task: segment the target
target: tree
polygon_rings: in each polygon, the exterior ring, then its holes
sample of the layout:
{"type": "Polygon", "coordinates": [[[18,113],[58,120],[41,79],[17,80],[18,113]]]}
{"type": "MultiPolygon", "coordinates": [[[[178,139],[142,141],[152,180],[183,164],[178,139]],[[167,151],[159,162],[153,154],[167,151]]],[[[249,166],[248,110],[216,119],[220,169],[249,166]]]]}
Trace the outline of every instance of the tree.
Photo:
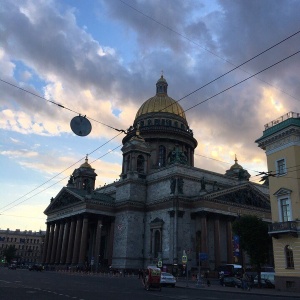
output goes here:
{"type": "Polygon", "coordinates": [[[271,243],[271,238],[268,234],[268,225],[258,217],[249,215],[245,215],[235,220],[232,227],[234,234],[238,235],[240,240],[240,248],[244,251],[246,251],[249,256],[251,265],[255,266],[257,270],[258,274],[258,280],[260,285],[260,273],[262,265],[266,264],[268,260],[270,251],[271,243]]]}
{"type": "Polygon", "coordinates": [[[16,249],[13,245],[10,245],[9,247],[3,250],[3,256],[5,257],[6,261],[6,262],[10,263],[15,257],[16,249]]]}

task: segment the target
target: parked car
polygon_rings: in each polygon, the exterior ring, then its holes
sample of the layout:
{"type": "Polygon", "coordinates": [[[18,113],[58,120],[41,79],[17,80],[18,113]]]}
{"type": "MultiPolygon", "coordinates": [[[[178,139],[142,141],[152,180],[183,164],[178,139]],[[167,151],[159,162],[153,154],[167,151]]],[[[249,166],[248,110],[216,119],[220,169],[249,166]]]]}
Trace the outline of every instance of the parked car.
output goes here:
{"type": "Polygon", "coordinates": [[[160,280],[161,286],[170,286],[175,287],[176,282],[176,278],[171,274],[166,272],[161,272],[161,278],[160,280]]]}
{"type": "MultiPolygon", "coordinates": [[[[261,272],[261,286],[264,288],[275,288],[275,273],[273,272],[261,272]]],[[[258,286],[258,274],[254,279],[254,286],[258,286]]]]}
{"type": "Polygon", "coordinates": [[[233,287],[237,288],[241,288],[242,284],[241,280],[235,277],[229,276],[224,276],[220,278],[220,284],[223,286],[233,287]]]}
{"type": "Polygon", "coordinates": [[[16,264],[10,264],[8,267],[9,269],[16,270],[16,266],[17,268],[16,264]]]}
{"type": "Polygon", "coordinates": [[[42,265],[38,264],[33,264],[35,265],[31,265],[28,267],[29,271],[43,271],[44,267],[42,265]]]}

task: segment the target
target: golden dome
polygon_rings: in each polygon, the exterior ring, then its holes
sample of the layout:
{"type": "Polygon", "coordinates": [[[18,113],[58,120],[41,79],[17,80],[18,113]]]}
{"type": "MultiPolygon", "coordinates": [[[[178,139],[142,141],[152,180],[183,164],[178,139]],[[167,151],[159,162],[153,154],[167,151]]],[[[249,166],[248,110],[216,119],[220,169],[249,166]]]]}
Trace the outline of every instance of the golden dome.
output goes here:
{"type": "Polygon", "coordinates": [[[183,108],[173,99],[167,95],[167,86],[168,86],[167,82],[163,76],[163,74],[160,79],[157,81],[156,86],[156,95],[153,97],[144,102],[138,111],[135,118],[137,118],[144,114],[160,112],[167,113],[169,113],[177,115],[185,119],[186,121],[186,117],[183,108]]]}
{"type": "Polygon", "coordinates": [[[237,169],[243,169],[243,167],[237,163],[238,161],[236,155],[235,156],[235,164],[230,167],[230,170],[237,169]]]}
{"type": "Polygon", "coordinates": [[[85,162],[79,167],[88,168],[92,168],[90,164],[88,162],[88,154],[85,159],[85,162]]]}
{"type": "Polygon", "coordinates": [[[136,118],[142,115],[150,113],[159,112],[165,112],[177,115],[185,119],[186,119],[184,111],[180,105],[173,99],[169,97],[166,95],[157,95],[145,101],[138,111],[136,115],[136,118]]]}

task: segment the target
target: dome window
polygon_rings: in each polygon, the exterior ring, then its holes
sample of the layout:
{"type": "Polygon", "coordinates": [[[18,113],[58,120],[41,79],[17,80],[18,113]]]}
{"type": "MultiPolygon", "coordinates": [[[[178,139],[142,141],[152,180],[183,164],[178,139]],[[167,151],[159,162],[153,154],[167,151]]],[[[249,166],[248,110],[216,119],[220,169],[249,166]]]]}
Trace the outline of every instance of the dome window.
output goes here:
{"type": "Polygon", "coordinates": [[[162,119],[161,121],[161,125],[165,125],[165,119],[162,119]]]}
{"type": "Polygon", "coordinates": [[[178,127],[178,122],[176,120],[174,123],[175,128],[176,127],[178,127]]]}
{"type": "Polygon", "coordinates": [[[148,123],[147,121],[148,126],[152,125],[152,120],[150,119],[148,119],[148,123]]]}
{"type": "Polygon", "coordinates": [[[154,122],[155,125],[160,125],[160,120],[159,119],[155,119],[154,122]]]}
{"type": "Polygon", "coordinates": [[[172,126],[172,124],[171,120],[167,119],[166,122],[167,127],[168,126],[172,126]]]}
{"type": "Polygon", "coordinates": [[[162,145],[160,145],[159,148],[159,155],[158,166],[160,167],[164,167],[166,164],[166,148],[162,145]]]}
{"type": "Polygon", "coordinates": [[[141,121],[140,124],[141,127],[145,126],[144,125],[144,121],[141,121]]]}

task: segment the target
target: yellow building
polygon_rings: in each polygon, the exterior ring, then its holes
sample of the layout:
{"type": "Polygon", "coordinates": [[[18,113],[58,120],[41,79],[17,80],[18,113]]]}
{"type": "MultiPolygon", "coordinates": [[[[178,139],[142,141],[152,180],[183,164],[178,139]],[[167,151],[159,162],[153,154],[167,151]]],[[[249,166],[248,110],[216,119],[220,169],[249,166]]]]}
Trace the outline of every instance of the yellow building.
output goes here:
{"type": "Polygon", "coordinates": [[[269,227],[269,233],[272,237],[273,243],[275,267],[275,279],[276,289],[300,291],[300,187],[300,113],[290,112],[265,125],[265,129],[262,136],[257,140],[258,146],[266,152],[269,176],[268,175],[272,218],[272,223],[269,227]]]}
{"type": "Polygon", "coordinates": [[[44,240],[45,236],[45,232],[43,231],[34,232],[30,230],[21,231],[18,229],[14,231],[8,229],[6,230],[0,230],[0,257],[1,261],[5,261],[4,252],[9,246],[13,246],[16,249],[14,262],[15,261],[17,262],[18,266],[22,266],[41,262],[41,258],[43,247],[44,240]]]}

